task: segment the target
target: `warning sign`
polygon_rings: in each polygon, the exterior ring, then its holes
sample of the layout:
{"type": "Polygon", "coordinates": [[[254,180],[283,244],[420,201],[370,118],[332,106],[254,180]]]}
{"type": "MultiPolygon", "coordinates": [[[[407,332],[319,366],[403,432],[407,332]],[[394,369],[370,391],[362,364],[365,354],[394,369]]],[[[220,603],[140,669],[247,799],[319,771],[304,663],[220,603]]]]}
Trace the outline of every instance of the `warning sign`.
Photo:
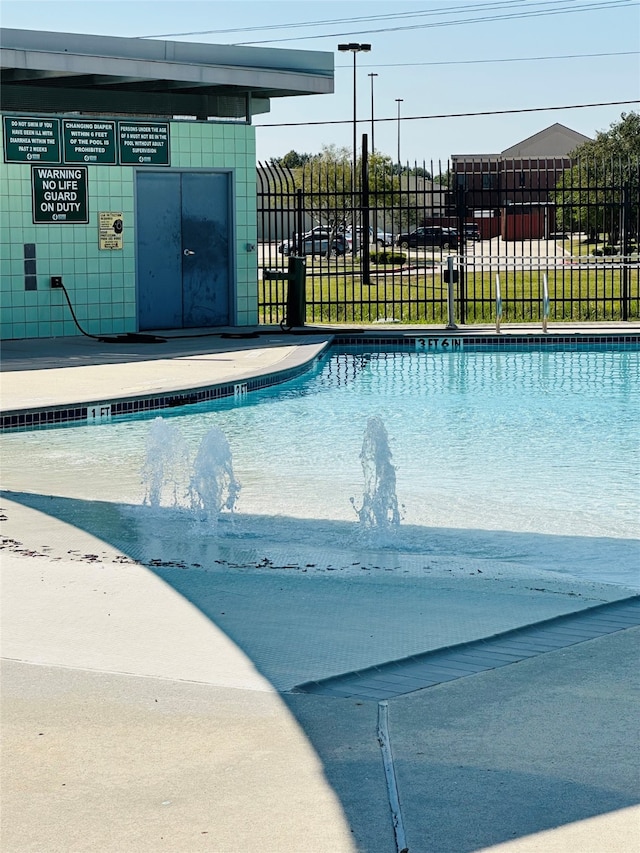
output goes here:
{"type": "Polygon", "coordinates": [[[120,164],[125,165],[169,165],[169,125],[165,123],[157,123],[145,124],[120,121],[118,125],[119,137],[119,148],[120,164]]]}
{"type": "Polygon", "coordinates": [[[88,215],[87,167],[59,167],[55,168],[34,166],[31,173],[32,183],[32,210],[34,223],[88,223],[88,215]]]}
{"type": "Polygon", "coordinates": [[[112,165],[116,163],[116,148],[115,121],[63,120],[63,154],[65,163],[91,163],[112,165]]]}
{"type": "Polygon", "coordinates": [[[121,250],[123,247],[123,216],[122,212],[99,212],[99,250],[121,250]]]}
{"type": "Polygon", "coordinates": [[[27,163],[33,161],[60,163],[60,120],[26,116],[22,117],[12,117],[4,116],[4,135],[5,163],[27,163]]]}

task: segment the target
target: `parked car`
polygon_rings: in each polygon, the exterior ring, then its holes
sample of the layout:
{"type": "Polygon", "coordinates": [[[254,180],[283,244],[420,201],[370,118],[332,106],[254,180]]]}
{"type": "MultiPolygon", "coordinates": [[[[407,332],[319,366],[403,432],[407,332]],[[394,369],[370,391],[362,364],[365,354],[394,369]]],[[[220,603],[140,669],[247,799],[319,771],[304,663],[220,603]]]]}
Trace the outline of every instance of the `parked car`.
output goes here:
{"type": "MultiPolygon", "coordinates": [[[[375,238],[373,228],[369,227],[369,233],[370,237],[369,244],[375,244],[377,248],[382,248],[393,245],[393,236],[391,233],[385,232],[379,229],[375,232],[375,238]]],[[[352,250],[352,245],[353,241],[351,228],[347,228],[345,234],[350,252],[352,250]]],[[[358,241],[358,245],[361,246],[363,242],[363,229],[359,228],[357,229],[358,241]]]]}
{"type": "MultiPolygon", "coordinates": [[[[289,240],[284,240],[278,247],[278,251],[285,256],[293,254],[308,255],[327,255],[329,240],[331,235],[330,230],[325,226],[317,226],[302,235],[302,239],[296,234],[289,240]]],[[[340,231],[333,235],[330,255],[335,256],[345,255],[349,248],[345,234],[340,231]]]]}
{"type": "Polygon", "coordinates": [[[479,241],[482,239],[480,233],[479,226],[475,223],[464,223],[464,233],[466,241],[479,241]]]}
{"type": "Polygon", "coordinates": [[[404,233],[399,235],[396,240],[396,245],[404,249],[428,247],[436,247],[444,249],[454,249],[458,247],[458,235],[455,229],[446,228],[439,226],[430,226],[428,227],[420,227],[409,233],[404,233]]]}

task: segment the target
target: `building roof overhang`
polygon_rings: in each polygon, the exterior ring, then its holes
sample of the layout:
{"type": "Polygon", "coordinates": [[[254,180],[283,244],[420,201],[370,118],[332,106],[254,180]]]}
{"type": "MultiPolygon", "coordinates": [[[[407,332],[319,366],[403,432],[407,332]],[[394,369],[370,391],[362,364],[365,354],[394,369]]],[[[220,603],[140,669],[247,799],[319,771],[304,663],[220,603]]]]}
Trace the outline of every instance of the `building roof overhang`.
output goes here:
{"type": "Polygon", "coordinates": [[[49,112],[74,111],[195,116],[199,118],[218,117],[240,117],[269,111],[269,99],[314,94],[328,94],[334,92],[334,55],[328,52],[291,50],[36,31],[4,29],[0,33],[0,104],[4,110],[45,111],[49,112]]]}

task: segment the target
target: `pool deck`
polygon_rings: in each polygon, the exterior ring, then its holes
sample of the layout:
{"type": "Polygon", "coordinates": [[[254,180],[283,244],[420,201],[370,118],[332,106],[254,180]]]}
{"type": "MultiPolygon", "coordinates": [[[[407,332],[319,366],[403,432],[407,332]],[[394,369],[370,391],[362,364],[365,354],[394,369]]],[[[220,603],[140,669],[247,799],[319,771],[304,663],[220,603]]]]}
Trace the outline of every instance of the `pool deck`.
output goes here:
{"type": "MultiPolygon", "coordinates": [[[[538,635],[539,653],[506,665],[475,670],[385,699],[381,693],[342,696],[291,690],[297,685],[572,614],[633,596],[633,590],[601,584],[537,589],[529,578],[510,584],[469,576],[389,583],[389,576],[359,577],[219,566],[208,575],[194,562],[153,567],[124,546],[126,529],[109,538],[107,527],[79,525],[52,508],[56,495],[30,495],[29,484],[3,484],[2,633],[2,853],[123,853],[212,851],[216,853],[397,853],[404,844],[411,853],[637,853],[640,840],[639,720],[637,698],[640,627],[618,627],[605,613],[601,634],[551,649],[538,635]]],[[[182,391],[297,369],[317,357],[338,329],[321,327],[285,334],[275,327],[246,338],[247,330],[177,337],[162,344],[104,343],[88,338],[5,342],[2,347],[2,411],[21,411],[182,391]]],[[[640,324],[551,325],[549,334],[631,334],[640,338],[640,324]]],[[[449,334],[445,327],[366,327],[374,335],[449,334]]],[[[503,326],[502,335],[541,335],[540,326],[503,326]]],[[[495,335],[495,328],[473,326],[455,333],[495,335]]]]}

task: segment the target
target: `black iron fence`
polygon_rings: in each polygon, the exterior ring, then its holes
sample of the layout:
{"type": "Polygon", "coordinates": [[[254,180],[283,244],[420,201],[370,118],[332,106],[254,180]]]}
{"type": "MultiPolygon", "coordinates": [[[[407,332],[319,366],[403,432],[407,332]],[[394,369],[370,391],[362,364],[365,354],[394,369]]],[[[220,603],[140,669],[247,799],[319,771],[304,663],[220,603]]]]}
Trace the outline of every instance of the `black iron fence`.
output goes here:
{"type": "Polygon", "coordinates": [[[350,161],[319,157],[294,170],[275,163],[259,165],[257,199],[259,238],[259,321],[268,325],[284,320],[287,282],[272,271],[286,269],[289,255],[306,257],[306,321],[312,323],[445,323],[451,319],[445,270],[454,265],[455,323],[630,320],[640,317],[638,238],[640,233],[640,162],[628,160],[602,163],[553,158],[457,158],[446,164],[399,167],[368,153],[363,136],[363,156],[354,175],[350,161]]]}

